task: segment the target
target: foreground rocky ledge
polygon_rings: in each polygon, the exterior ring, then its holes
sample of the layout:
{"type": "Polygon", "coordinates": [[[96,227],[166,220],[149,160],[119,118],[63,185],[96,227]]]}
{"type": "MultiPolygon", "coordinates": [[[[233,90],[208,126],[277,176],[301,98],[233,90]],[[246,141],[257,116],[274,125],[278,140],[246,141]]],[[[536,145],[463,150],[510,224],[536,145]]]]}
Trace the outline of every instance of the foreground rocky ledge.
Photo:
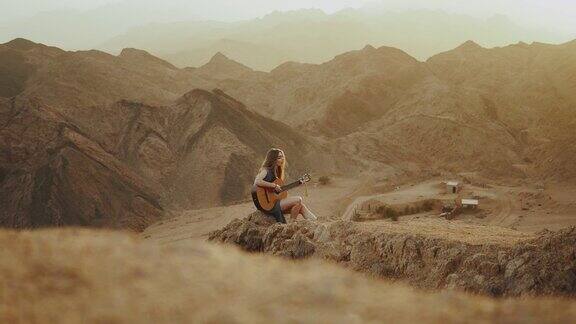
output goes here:
{"type": "Polygon", "coordinates": [[[546,232],[533,239],[522,241],[511,246],[492,244],[482,245],[406,233],[391,233],[379,231],[362,230],[357,224],[347,221],[340,221],[326,225],[303,221],[284,225],[275,223],[267,216],[256,212],[243,219],[236,219],[222,229],[210,233],[209,241],[232,243],[249,252],[264,252],[294,259],[300,259],[312,257],[334,261],[350,268],[377,276],[405,280],[418,287],[433,289],[446,288],[497,296],[546,295],[576,296],[576,231],[574,227],[557,232],[546,232]]]}
{"type": "Polygon", "coordinates": [[[415,291],[404,285],[373,279],[318,260],[310,260],[296,263],[264,255],[248,255],[234,248],[194,243],[175,246],[162,246],[141,240],[128,233],[88,230],[61,229],[26,232],[0,231],[0,319],[0,323],[276,323],[361,323],[365,322],[418,323],[453,323],[474,322],[497,323],[523,322],[528,323],[568,323],[576,317],[575,301],[555,298],[492,299],[455,292],[430,293],[415,291]]]}

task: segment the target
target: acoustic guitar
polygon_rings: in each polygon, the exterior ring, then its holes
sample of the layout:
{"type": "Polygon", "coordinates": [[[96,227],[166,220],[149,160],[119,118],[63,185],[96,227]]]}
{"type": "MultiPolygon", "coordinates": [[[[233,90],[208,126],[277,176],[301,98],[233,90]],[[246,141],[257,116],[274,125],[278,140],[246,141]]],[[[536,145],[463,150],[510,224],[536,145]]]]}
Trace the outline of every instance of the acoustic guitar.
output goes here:
{"type": "Polygon", "coordinates": [[[289,190],[299,186],[311,180],[311,176],[309,174],[305,174],[297,180],[287,185],[284,184],[282,179],[278,178],[273,182],[281,187],[281,192],[276,192],[274,188],[270,188],[255,186],[253,186],[252,191],[252,196],[255,206],[260,210],[266,212],[270,212],[274,207],[277,201],[286,198],[289,190]]]}

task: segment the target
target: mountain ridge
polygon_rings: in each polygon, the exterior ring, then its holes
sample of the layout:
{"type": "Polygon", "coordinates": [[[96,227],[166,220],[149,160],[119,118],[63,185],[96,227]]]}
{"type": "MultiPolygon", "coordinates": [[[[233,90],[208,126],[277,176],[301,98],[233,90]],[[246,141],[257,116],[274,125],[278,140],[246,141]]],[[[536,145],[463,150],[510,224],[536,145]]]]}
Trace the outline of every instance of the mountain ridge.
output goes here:
{"type": "MultiPolygon", "coordinates": [[[[65,52],[18,40],[25,45],[19,53],[22,63],[35,67],[24,79],[20,93],[2,98],[2,115],[8,123],[15,111],[31,105],[18,102],[39,100],[45,114],[51,112],[109,154],[108,160],[116,161],[160,191],[159,206],[195,208],[230,204],[247,198],[246,188],[229,190],[224,179],[235,179],[235,189],[250,180],[267,148],[273,146],[285,147],[288,156],[300,156],[292,170],[296,173],[309,171],[311,167],[328,172],[370,172],[389,167],[400,172],[429,167],[438,170],[477,171],[487,176],[513,178],[576,179],[567,162],[574,158],[573,152],[559,147],[574,140],[569,131],[574,115],[576,62],[571,59],[574,49],[571,45],[519,45],[489,49],[467,44],[473,51],[460,48],[434,56],[426,62],[420,62],[403,51],[385,46],[370,47],[342,54],[323,64],[286,63],[269,73],[254,71],[221,55],[216,55],[211,63],[221,74],[206,73],[206,69],[178,69],[144,51],[128,49],[116,57],[99,51],[65,52]],[[196,186],[208,177],[212,185],[206,189],[196,186]]],[[[27,173],[31,180],[63,173],[59,164],[48,164],[47,172],[27,173]]],[[[75,151],[66,150],[58,159],[69,161],[79,168],[83,161],[75,151]]],[[[39,142],[24,137],[40,160],[49,155],[39,142]]],[[[114,172],[92,167],[91,172],[107,181],[114,172]]],[[[4,184],[16,185],[12,171],[1,171],[4,184]]],[[[4,127],[6,141],[21,131],[4,127]]],[[[130,171],[126,171],[126,192],[150,191],[129,189],[130,171]]],[[[24,152],[14,146],[10,154],[13,158],[24,152]]],[[[2,44],[0,54],[15,51],[2,44]]],[[[0,66],[11,66],[11,60],[0,60],[0,66]]],[[[53,132],[56,126],[49,126],[46,131],[53,132]]]]}

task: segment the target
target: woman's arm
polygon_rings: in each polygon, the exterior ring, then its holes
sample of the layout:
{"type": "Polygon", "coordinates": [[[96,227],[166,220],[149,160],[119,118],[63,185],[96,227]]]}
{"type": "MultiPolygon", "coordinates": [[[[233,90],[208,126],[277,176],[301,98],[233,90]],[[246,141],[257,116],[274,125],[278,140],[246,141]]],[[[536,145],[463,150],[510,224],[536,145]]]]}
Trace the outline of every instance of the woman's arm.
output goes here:
{"type": "Polygon", "coordinates": [[[269,182],[263,180],[265,177],[267,173],[268,172],[264,169],[262,169],[257,175],[255,179],[254,184],[256,186],[268,188],[276,188],[277,186],[275,183],[269,182]]]}

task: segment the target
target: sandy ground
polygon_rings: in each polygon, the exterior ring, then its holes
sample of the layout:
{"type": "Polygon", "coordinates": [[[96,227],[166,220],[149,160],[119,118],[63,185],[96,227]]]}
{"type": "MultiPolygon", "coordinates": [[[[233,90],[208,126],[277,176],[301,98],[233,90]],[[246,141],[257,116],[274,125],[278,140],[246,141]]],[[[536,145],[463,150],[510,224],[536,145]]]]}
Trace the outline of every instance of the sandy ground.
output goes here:
{"type": "MultiPolygon", "coordinates": [[[[441,237],[474,244],[497,244],[510,245],[522,240],[532,238],[534,233],[545,229],[554,230],[576,225],[576,187],[562,184],[549,184],[545,187],[533,185],[508,186],[480,184],[465,184],[463,190],[458,194],[447,193],[441,179],[397,185],[390,183],[385,184],[369,179],[334,178],[329,185],[309,184],[307,188],[301,187],[294,190],[289,194],[302,196],[305,202],[319,217],[320,221],[325,222],[342,219],[349,220],[354,211],[359,205],[368,200],[376,200],[389,204],[401,204],[427,199],[453,200],[459,197],[478,197],[480,201],[480,210],[476,213],[458,215],[456,219],[449,221],[439,217],[439,212],[435,211],[400,217],[398,221],[383,220],[364,222],[362,226],[376,230],[397,233],[413,233],[433,237],[441,237]]],[[[173,212],[174,216],[152,225],[141,234],[144,238],[153,240],[163,244],[205,239],[209,232],[221,228],[234,219],[244,217],[254,210],[252,202],[237,205],[196,210],[173,212]]]]}
{"type": "MultiPolygon", "coordinates": [[[[457,194],[447,193],[440,180],[435,180],[409,185],[401,186],[394,190],[378,194],[357,197],[347,208],[343,215],[343,219],[351,219],[354,210],[364,202],[371,200],[376,200],[388,204],[400,204],[414,202],[427,199],[435,199],[451,201],[461,198],[468,198],[477,197],[480,201],[480,210],[476,213],[459,215],[453,222],[461,222],[465,224],[486,225],[516,230],[527,233],[535,233],[545,229],[552,230],[558,230],[565,227],[576,226],[576,187],[564,184],[551,184],[544,188],[538,188],[534,185],[513,186],[489,185],[481,186],[470,184],[465,184],[462,191],[457,194]]],[[[423,217],[434,218],[438,216],[438,212],[417,215],[420,217],[409,216],[400,218],[415,220],[413,219],[423,217]]]]}
{"type": "Polygon", "coordinates": [[[369,200],[374,200],[389,204],[399,204],[434,198],[444,197],[442,187],[438,185],[439,181],[428,181],[414,185],[397,186],[394,190],[379,194],[362,196],[355,198],[353,202],[348,205],[342,216],[342,219],[350,220],[355,210],[363,203],[369,200]]]}
{"type": "Polygon", "coordinates": [[[201,240],[205,239],[210,231],[223,227],[234,219],[250,213],[254,210],[253,202],[230,206],[184,211],[176,214],[177,216],[156,223],[149,227],[141,234],[144,238],[153,240],[163,244],[191,240],[201,240]]]}
{"type": "Polygon", "coordinates": [[[360,223],[361,227],[377,232],[393,233],[402,234],[408,233],[433,238],[443,239],[462,242],[477,245],[494,245],[511,246],[522,241],[534,238],[532,234],[509,229],[501,227],[495,227],[479,225],[467,224],[461,221],[447,220],[441,218],[437,218],[432,215],[424,215],[423,217],[419,216],[409,219],[401,219],[396,222],[385,220],[372,221],[360,223]]]}

